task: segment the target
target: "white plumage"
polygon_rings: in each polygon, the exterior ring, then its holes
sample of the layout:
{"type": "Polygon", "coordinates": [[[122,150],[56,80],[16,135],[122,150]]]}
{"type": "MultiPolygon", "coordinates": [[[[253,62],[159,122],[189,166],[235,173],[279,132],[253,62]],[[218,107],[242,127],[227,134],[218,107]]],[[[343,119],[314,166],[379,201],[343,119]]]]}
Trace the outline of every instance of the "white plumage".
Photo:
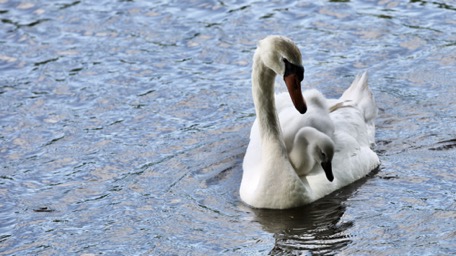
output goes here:
{"type": "Polygon", "coordinates": [[[296,89],[296,80],[289,80],[289,74],[300,73],[301,55],[295,44],[287,38],[278,36],[270,36],[260,41],[254,56],[252,76],[252,89],[257,117],[252,127],[250,140],[243,163],[243,174],[240,190],[241,199],[246,203],[257,208],[281,209],[295,207],[312,202],[363,177],[379,165],[379,158],[371,148],[374,144],[375,120],[377,113],[376,103],[367,85],[367,73],[357,76],[351,85],[339,99],[326,99],[318,90],[308,90],[303,93],[307,108],[306,114],[301,114],[303,108],[295,92],[290,91],[296,89]],[[274,79],[276,75],[283,75],[291,94],[283,93],[274,96],[274,79]]]}

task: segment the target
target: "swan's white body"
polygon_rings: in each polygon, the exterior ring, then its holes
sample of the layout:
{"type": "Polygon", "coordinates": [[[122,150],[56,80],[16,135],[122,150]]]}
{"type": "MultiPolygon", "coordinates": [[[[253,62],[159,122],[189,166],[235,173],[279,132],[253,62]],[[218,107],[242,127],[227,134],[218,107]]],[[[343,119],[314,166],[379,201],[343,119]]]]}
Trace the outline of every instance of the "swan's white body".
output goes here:
{"type": "Polygon", "coordinates": [[[375,128],[374,123],[377,112],[376,104],[368,87],[366,73],[356,78],[340,99],[327,99],[316,90],[310,90],[303,93],[307,106],[307,112],[301,115],[295,108],[289,96],[285,92],[274,97],[274,79],[276,74],[285,74],[280,60],[285,59],[299,66],[302,58],[298,49],[289,39],[276,36],[270,36],[261,41],[255,54],[252,75],[252,89],[257,117],[252,128],[249,143],[243,164],[243,174],[240,190],[241,199],[251,207],[278,209],[290,208],[310,203],[326,195],[363,177],[379,165],[379,158],[373,151],[375,128]],[[330,182],[321,165],[321,151],[329,155],[334,180],[330,182]],[[328,150],[319,150],[323,147],[328,150]]]}

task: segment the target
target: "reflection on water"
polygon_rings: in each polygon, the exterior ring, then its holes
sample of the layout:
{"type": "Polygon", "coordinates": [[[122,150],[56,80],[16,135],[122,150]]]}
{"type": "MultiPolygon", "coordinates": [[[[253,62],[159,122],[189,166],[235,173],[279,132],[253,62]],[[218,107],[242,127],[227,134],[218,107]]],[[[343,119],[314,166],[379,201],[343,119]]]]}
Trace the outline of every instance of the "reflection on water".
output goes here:
{"type": "Polygon", "coordinates": [[[300,255],[306,253],[356,255],[400,255],[406,252],[413,255],[453,255],[456,251],[456,207],[455,172],[456,66],[455,5],[448,1],[300,1],[296,3],[277,1],[266,3],[251,1],[91,1],[24,1],[0,0],[0,203],[0,255],[118,255],[123,254],[146,255],[211,255],[221,253],[232,255],[300,255]],[[380,108],[377,124],[377,151],[382,162],[381,171],[306,207],[284,211],[254,210],[242,204],[238,196],[242,161],[254,115],[250,86],[251,59],[257,41],[268,34],[282,34],[293,38],[302,50],[306,70],[304,88],[317,88],[330,97],[338,97],[358,73],[369,69],[371,87],[380,108]]]}
{"type": "Polygon", "coordinates": [[[363,184],[379,171],[375,170],[369,176],[358,181],[343,189],[335,192],[328,196],[309,205],[297,208],[286,210],[270,210],[254,209],[255,217],[255,221],[261,224],[262,228],[266,231],[274,234],[275,241],[275,245],[270,252],[271,255],[289,255],[297,251],[307,251],[313,254],[324,255],[332,255],[340,251],[346,246],[350,244],[352,235],[349,229],[354,225],[352,221],[342,221],[341,218],[344,214],[346,208],[345,201],[363,184]]]}
{"type": "Polygon", "coordinates": [[[350,243],[350,238],[348,229],[354,224],[350,222],[344,223],[340,223],[340,219],[343,214],[345,209],[338,200],[337,202],[320,202],[313,205],[292,210],[282,211],[276,211],[256,210],[256,219],[263,227],[265,231],[270,232],[274,234],[275,244],[270,254],[275,255],[288,255],[293,253],[293,251],[308,251],[317,254],[331,254],[338,251],[350,243]]]}

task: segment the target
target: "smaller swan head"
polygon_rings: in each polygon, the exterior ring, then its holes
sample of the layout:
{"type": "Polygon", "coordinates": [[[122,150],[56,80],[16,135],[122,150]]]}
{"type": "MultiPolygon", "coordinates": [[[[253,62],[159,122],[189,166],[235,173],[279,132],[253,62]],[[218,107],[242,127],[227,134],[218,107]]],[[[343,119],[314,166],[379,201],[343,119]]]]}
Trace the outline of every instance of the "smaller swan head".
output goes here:
{"type": "Polygon", "coordinates": [[[281,36],[268,36],[259,42],[258,49],[262,60],[265,65],[279,75],[282,75],[295,108],[302,114],[306,113],[307,107],[302,94],[301,87],[301,83],[304,78],[304,68],[302,65],[302,57],[299,48],[288,38],[281,36]]]}
{"type": "Polygon", "coordinates": [[[295,137],[291,151],[289,154],[291,162],[300,176],[307,175],[316,170],[322,170],[319,168],[314,168],[318,165],[321,166],[328,180],[333,182],[334,178],[331,163],[334,155],[335,145],[330,137],[314,128],[310,127],[304,127],[299,130],[295,137]]]}
{"type": "Polygon", "coordinates": [[[328,180],[332,182],[334,180],[334,176],[332,170],[332,164],[331,164],[334,153],[334,145],[332,141],[328,138],[329,140],[323,139],[325,140],[320,141],[317,144],[314,152],[315,156],[315,158],[320,164],[323,169],[328,180]]]}

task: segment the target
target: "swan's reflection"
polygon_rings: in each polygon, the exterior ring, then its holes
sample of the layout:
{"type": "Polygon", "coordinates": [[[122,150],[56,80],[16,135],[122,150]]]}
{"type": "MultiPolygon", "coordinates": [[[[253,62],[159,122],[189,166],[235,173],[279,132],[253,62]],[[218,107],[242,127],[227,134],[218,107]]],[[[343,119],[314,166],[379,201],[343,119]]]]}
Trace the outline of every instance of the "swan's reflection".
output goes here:
{"type": "MultiPolygon", "coordinates": [[[[264,230],[274,234],[275,240],[275,247],[271,250],[270,255],[290,255],[301,254],[306,251],[319,255],[330,255],[334,254],[341,249],[351,243],[351,236],[348,229],[353,225],[353,222],[341,222],[341,218],[345,211],[346,207],[344,202],[369,178],[364,178],[313,203],[303,207],[285,210],[270,210],[254,209],[255,216],[255,220],[261,224],[264,230]]],[[[378,171],[374,171],[370,176],[374,175],[378,171]]]]}

